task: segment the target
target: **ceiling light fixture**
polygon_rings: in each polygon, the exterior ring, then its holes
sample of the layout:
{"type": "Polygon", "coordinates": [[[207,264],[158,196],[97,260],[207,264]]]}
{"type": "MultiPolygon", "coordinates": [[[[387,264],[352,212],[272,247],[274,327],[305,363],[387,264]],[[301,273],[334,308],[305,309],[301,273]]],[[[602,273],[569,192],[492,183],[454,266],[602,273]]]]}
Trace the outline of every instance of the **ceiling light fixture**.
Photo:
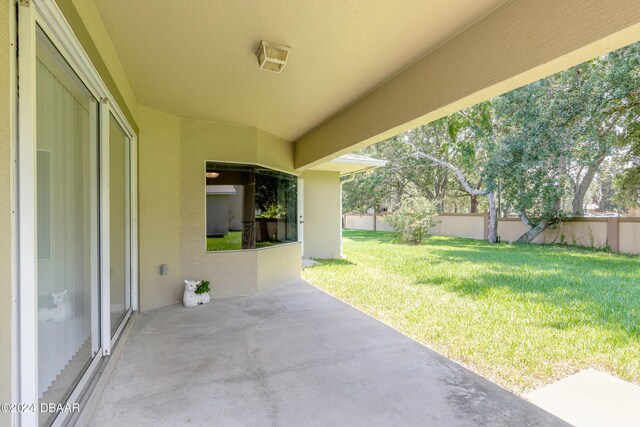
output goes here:
{"type": "Polygon", "coordinates": [[[260,67],[263,70],[279,73],[284,67],[286,63],[291,47],[262,40],[260,46],[256,54],[260,67]]]}
{"type": "Polygon", "coordinates": [[[219,174],[218,172],[206,172],[206,178],[216,178],[220,175],[219,174]]]}

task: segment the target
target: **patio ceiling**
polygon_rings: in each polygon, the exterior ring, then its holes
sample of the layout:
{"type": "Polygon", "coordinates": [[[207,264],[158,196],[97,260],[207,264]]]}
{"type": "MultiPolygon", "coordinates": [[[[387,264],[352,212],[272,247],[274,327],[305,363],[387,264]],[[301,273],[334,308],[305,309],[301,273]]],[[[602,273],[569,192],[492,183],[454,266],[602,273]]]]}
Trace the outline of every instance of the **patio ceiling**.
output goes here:
{"type": "Polygon", "coordinates": [[[258,127],[287,140],[293,141],[363,96],[501,5],[505,0],[405,0],[401,3],[383,0],[278,1],[170,0],[95,0],[96,4],[139,103],[182,117],[247,124],[258,127]],[[292,46],[290,58],[282,73],[276,74],[259,70],[255,54],[261,39],[292,46]]]}

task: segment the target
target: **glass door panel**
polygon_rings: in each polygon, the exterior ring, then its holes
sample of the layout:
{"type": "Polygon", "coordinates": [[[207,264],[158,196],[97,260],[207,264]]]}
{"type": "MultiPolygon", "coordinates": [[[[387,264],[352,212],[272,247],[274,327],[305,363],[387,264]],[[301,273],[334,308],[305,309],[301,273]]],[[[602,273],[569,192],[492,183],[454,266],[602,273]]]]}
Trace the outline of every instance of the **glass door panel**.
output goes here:
{"type": "MultiPolygon", "coordinates": [[[[36,84],[37,97],[36,124],[37,136],[36,179],[38,330],[38,392],[40,403],[60,403],[65,401],[100,348],[99,332],[98,195],[98,103],[86,88],[42,31],[38,28],[36,84]]],[[[51,422],[45,412],[40,415],[40,425],[51,422]]]]}
{"type": "Polygon", "coordinates": [[[111,336],[115,334],[119,325],[125,318],[131,306],[130,299],[130,215],[129,140],[115,118],[110,114],[109,133],[109,190],[110,196],[109,200],[110,220],[110,299],[111,321],[111,336]]]}

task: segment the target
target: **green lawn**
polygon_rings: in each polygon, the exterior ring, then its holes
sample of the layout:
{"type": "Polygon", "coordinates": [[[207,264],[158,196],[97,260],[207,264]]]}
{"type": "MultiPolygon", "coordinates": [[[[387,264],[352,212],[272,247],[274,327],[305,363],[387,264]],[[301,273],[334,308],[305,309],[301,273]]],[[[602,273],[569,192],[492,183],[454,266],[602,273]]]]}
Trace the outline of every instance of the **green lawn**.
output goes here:
{"type": "MultiPolygon", "coordinates": [[[[207,251],[241,250],[242,241],[242,231],[229,231],[228,234],[223,237],[207,237],[207,251]]],[[[276,245],[283,242],[271,241],[256,242],[256,248],[268,247],[276,245]]]]}
{"type": "Polygon", "coordinates": [[[207,250],[210,251],[235,250],[241,250],[242,235],[242,231],[230,231],[223,237],[207,237],[207,250]]]}
{"type": "Polygon", "coordinates": [[[358,231],[344,231],[344,260],[324,260],[320,266],[304,269],[303,276],[308,281],[499,384],[520,394],[589,367],[603,370],[630,381],[640,384],[640,258],[558,245],[490,245],[482,241],[436,236],[419,246],[395,244],[391,233],[358,231]]]}

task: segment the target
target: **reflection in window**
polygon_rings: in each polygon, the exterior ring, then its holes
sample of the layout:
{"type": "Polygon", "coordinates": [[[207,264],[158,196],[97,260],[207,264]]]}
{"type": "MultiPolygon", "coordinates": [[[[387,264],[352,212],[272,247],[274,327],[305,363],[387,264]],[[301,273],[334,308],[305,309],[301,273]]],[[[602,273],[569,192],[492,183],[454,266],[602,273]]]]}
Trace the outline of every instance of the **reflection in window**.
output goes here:
{"type": "Polygon", "coordinates": [[[206,166],[206,221],[207,251],[253,249],[297,241],[297,180],[294,176],[260,167],[247,165],[237,165],[208,162],[206,166]]]}
{"type": "MultiPolygon", "coordinates": [[[[40,404],[61,404],[67,401],[74,388],[100,349],[100,325],[98,264],[98,129],[98,103],[43,32],[38,27],[36,50],[36,146],[37,254],[37,354],[37,385],[40,404]]],[[[39,417],[40,426],[53,422],[56,412],[42,412],[39,417]]]]}

